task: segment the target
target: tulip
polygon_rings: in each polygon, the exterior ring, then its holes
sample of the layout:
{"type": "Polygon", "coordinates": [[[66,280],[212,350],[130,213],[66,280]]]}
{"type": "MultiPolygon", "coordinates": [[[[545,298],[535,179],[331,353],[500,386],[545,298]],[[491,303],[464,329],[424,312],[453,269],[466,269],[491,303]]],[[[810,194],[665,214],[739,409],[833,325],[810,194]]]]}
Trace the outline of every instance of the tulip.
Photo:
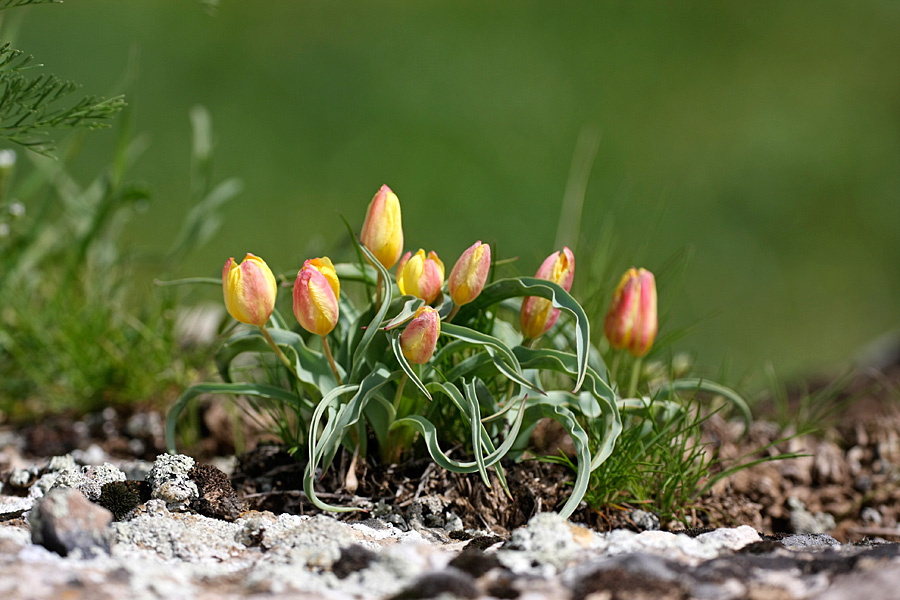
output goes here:
{"type": "Polygon", "coordinates": [[[491,264],[491,256],[490,245],[477,242],[464,251],[454,266],[448,279],[449,293],[456,306],[461,306],[474,300],[481,292],[486,282],[491,264]]]}
{"type": "Polygon", "coordinates": [[[427,258],[423,249],[419,249],[414,256],[409,251],[402,257],[397,269],[397,282],[399,290],[402,294],[414,296],[423,299],[427,304],[433,302],[440,292],[444,277],[444,265],[435,252],[429,252],[427,258]]]}
{"type": "Polygon", "coordinates": [[[403,354],[409,362],[416,364],[425,364],[432,358],[440,331],[440,317],[436,310],[428,306],[422,306],[416,312],[414,317],[406,327],[400,337],[400,345],[403,354]]]}
{"type": "Polygon", "coordinates": [[[328,257],[306,260],[299,272],[293,288],[293,311],[298,321],[305,330],[317,335],[324,336],[331,332],[337,324],[339,312],[338,301],[340,292],[338,279],[333,265],[328,257]]]}
{"type": "Polygon", "coordinates": [[[383,185],[375,195],[369,206],[360,237],[362,244],[371,251],[386,269],[390,269],[397,262],[401,255],[403,244],[403,236],[400,205],[398,198],[387,185],[383,185]]]}
{"type": "MultiPolygon", "coordinates": [[[[527,297],[523,300],[520,316],[520,322],[523,335],[527,338],[536,338],[550,329],[557,321],[560,310],[552,307],[552,302],[548,299],[540,297],[527,297]]],[[[568,292],[571,288],[574,275],[574,255],[568,247],[564,247],[562,251],[558,251],[547,257],[538,270],[535,277],[541,279],[552,281],[568,292]]]]}
{"type": "Polygon", "coordinates": [[[225,264],[222,275],[224,300],[227,310],[232,317],[243,323],[263,327],[268,320],[274,308],[277,290],[277,284],[273,273],[262,259],[248,252],[241,264],[236,263],[232,256],[225,264]]]}
{"type": "Polygon", "coordinates": [[[658,328],[657,305],[657,296],[654,275],[649,271],[632,267],[624,274],[615,290],[604,325],[605,334],[613,349],[626,349],[634,356],[640,358],[647,354],[653,344],[658,328]]]}

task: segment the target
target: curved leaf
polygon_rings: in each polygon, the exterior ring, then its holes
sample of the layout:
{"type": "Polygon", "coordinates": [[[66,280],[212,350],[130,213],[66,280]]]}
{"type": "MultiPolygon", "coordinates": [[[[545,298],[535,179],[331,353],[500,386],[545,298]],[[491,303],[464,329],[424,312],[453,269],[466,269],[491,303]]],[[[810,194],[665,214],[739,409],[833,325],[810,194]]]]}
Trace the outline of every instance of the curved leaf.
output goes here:
{"type": "MultiPolygon", "coordinates": [[[[347,430],[355,425],[361,417],[370,399],[374,397],[380,387],[399,376],[399,372],[392,373],[382,366],[379,366],[359,383],[351,386],[357,391],[349,401],[338,408],[326,424],[315,448],[310,454],[312,458],[307,464],[304,474],[304,490],[309,500],[320,509],[336,512],[346,512],[360,510],[355,507],[344,507],[327,504],[316,496],[313,483],[314,475],[320,461],[327,467],[334,457],[347,430]]],[[[312,432],[309,439],[314,439],[312,432]]],[[[330,398],[332,405],[334,399],[330,398]]]]}
{"type": "MultiPolygon", "coordinates": [[[[591,471],[597,469],[612,453],[623,426],[618,404],[619,400],[612,388],[593,369],[588,368],[585,375],[590,389],[573,396],[572,400],[582,414],[590,419],[590,428],[602,430],[598,436],[600,440],[598,447],[593,449],[593,460],[590,466],[591,471]]],[[[533,368],[550,370],[574,376],[578,367],[575,356],[569,353],[548,349],[532,349],[517,346],[515,351],[524,368],[533,368]]]]}
{"type": "Polygon", "coordinates": [[[571,393],[558,391],[549,391],[546,397],[537,398],[534,403],[527,410],[526,419],[530,422],[536,421],[540,418],[550,418],[559,422],[570,436],[574,444],[578,460],[576,477],[571,495],[559,513],[561,517],[568,518],[574,512],[586,492],[590,477],[592,463],[588,437],[573,413],[565,406],[571,403],[571,393]]]}
{"type": "Polygon", "coordinates": [[[458,316],[460,321],[470,318],[479,311],[509,298],[518,297],[538,296],[550,300],[553,307],[567,312],[575,318],[576,332],[576,352],[578,368],[573,392],[577,392],[582,384],[588,367],[590,332],[590,323],[582,307],[572,296],[556,283],[531,277],[519,277],[499,280],[487,286],[475,300],[462,308],[458,316]]]}
{"type": "Polygon", "coordinates": [[[402,370],[407,376],[426,397],[430,402],[432,399],[431,395],[403,354],[400,344],[400,332],[397,330],[393,330],[390,335],[391,346],[395,356],[402,370]]]}
{"type": "Polygon", "coordinates": [[[401,325],[413,318],[417,309],[425,304],[424,300],[411,296],[405,302],[399,313],[383,326],[384,331],[388,331],[401,325]]]}
{"type": "Polygon", "coordinates": [[[731,402],[737,409],[741,415],[744,422],[744,433],[747,433],[752,422],[752,415],[749,407],[745,400],[735,391],[723,385],[710,381],[698,378],[685,378],[671,381],[657,390],[658,397],[665,398],[669,396],[672,392],[683,391],[701,391],[722,396],[731,402]]]}
{"type": "Polygon", "coordinates": [[[465,393],[465,397],[468,403],[468,408],[470,412],[470,425],[472,437],[472,443],[475,460],[479,472],[486,487],[491,488],[490,481],[487,474],[482,448],[483,443],[482,434],[483,427],[480,416],[480,411],[473,379],[469,383],[463,382],[465,393]]]}
{"type": "Polygon", "coordinates": [[[365,254],[369,261],[381,275],[383,283],[382,289],[383,295],[382,302],[375,315],[363,334],[361,339],[354,351],[351,370],[350,381],[358,381],[360,374],[360,370],[364,363],[364,356],[369,345],[381,326],[392,300],[392,286],[390,276],[387,271],[369,250],[363,245],[359,245],[360,250],[365,254]]]}
{"type": "MultiPolygon", "coordinates": [[[[402,426],[410,426],[416,429],[422,436],[429,453],[438,465],[450,471],[462,473],[471,473],[479,470],[478,466],[475,461],[467,462],[460,462],[449,458],[441,449],[437,437],[438,432],[435,425],[422,416],[412,415],[395,421],[391,428],[393,429],[402,426]]],[[[484,468],[495,466],[511,449],[520,431],[525,414],[525,403],[523,399],[516,417],[504,442],[498,447],[484,457],[484,468]]]]}
{"type": "Polygon", "coordinates": [[[541,393],[544,393],[531,382],[524,378],[519,362],[514,352],[500,340],[494,337],[469,328],[449,323],[442,323],[440,334],[468,342],[473,345],[483,347],[489,354],[495,365],[502,374],[520,385],[541,393]]]}
{"type": "MultiPolygon", "coordinates": [[[[286,351],[286,355],[294,359],[294,367],[300,381],[315,386],[322,394],[326,394],[335,387],[334,377],[326,357],[310,349],[298,333],[285,329],[272,329],[268,331],[275,342],[286,351]]],[[[232,381],[230,366],[233,360],[239,355],[246,352],[266,352],[271,350],[262,334],[258,330],[254,329],[234,335],[226,341],[216,354],[216,365],[222,379],[228,382],[232,381]]]]}
{"type": "Polygon", "coordinates": [[[308,408],[295,394],[278,387],[256,383],[205,383],[192,386],[184,391],[167,413],[165,432],[166,446],[168,453],[176,454],[175,433],[178,420],[184,409],[191,400],[202,394],[221,394],[253,396],[277,400],[290,404],[298,408],[308,408]]]}

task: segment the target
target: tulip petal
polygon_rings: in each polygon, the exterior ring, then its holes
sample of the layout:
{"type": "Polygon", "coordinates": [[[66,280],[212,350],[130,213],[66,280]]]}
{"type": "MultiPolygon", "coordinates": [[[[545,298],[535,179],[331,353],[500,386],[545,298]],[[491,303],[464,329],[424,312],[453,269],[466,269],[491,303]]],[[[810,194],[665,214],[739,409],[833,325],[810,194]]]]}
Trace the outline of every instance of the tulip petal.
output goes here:
{"type": "Polygon", "coordinates": [[[223,292],[226,308],[232,317],[243,323],[260,326],[265,325],[273,311],[277,292],[277,283],[271,271],[264,261],[248,252],[242,263],[238,264],[230,257],[223,269],[223,292]]]}

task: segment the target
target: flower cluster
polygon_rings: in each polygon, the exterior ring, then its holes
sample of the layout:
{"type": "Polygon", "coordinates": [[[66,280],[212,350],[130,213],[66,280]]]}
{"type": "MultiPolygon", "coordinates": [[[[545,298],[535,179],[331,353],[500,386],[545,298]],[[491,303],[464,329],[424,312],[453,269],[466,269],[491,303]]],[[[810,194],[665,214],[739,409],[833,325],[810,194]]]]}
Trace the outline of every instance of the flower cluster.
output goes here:
{"type": "MultiPolygon", "coordinates": [[[[622,427],[618,407],[619,395],[605,371],[591,368],[590,326],[584,310],[570,294],[575,276],[575,254],[567,246],[547,256],[533,276],[496,278],[490,244],[477,241],[464,250],[449,272],[435,250],[405,250],[400,200],[386,184],[371,199],[356,244],[360,262],[334,264],[328,256],[307,259],[297,273],[276,277],[262,258],[248,253],[240,264],[231,257],[225,264],[222,279],[225,306],[232,317],[257,329],[238,333],[226,342],[216,359],[225,383],[195,386],[182,395],[166,422],[169,448],[175,419],[187,400],[208,391],[255,396],[290,406],[300,427],[289,435],[294,451],[307,453],[304,489],[311,502],[327,510],[345,510],[317,499],[312,478],[319,465],[326,468],[340,448],[365,455],[365,424],[374,435],[383,460],[394,461],[411,451],[417,438],[440,466],[459,472],[478,472],[489,485],[487,470],[494,469],[508,494],[500,459],[521,454],[527,434],[542,417],[557,420],[576,445],[578,470],[572,496],[560,512],[570,515],[583,495],[589,474],[607,458],[622,427]],[[267,347],[287,369],[288,390],[284,386],[285,371],[270,384],[231,381],[230,363],[243,352],[256,352],[260,358],[267,347]],[[292,310],[300,329],[288,327],[276,308],[278,280],[294,280],[292,310]],[[473,462],[452,459],[440,448],[439,437],[469,432],[453,441],[475,455],[473,462]],[[368,307],[356,308],[352,297],[341,297],[342,279],[366,284],[368,307]],[[548,335],[563,313],[570,315],[575,337],[548,335]],[[571,390],[544,390],[543,371],[560,374],[547,380],[571,382],[571,390]]],[[[651,349],[657,329],[655,281],[649,270],[629,269],[616,289],[603,327],[611,348],[634,354],[636,363],[651,349]]],[[[354,490],[359,481],[350,467],[346,487],[354,490]]],[[[283,422],[279,429],[283,438],[291,428],[283,422]]]]}

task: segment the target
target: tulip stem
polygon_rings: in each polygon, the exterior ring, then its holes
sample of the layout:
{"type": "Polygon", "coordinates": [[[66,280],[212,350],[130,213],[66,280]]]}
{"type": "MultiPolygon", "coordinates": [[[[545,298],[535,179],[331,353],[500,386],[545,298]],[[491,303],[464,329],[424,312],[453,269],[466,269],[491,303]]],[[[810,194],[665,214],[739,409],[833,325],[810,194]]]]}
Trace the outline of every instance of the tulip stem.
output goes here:
{"type": "Polygon", "coordinates": [[[327,335],[322,335],[321,338],[324,352],[328,361],[332,371],[335,377],[335,380],[338,386],[342,385],[342,380],[340,376],[328,342],[327,335]]]}
{"type": "Polygon", "coordinates": [[[379,306],[381,304],[382,296],[384,281],[380,271],[378,273],[376,288],[376,306],[379,306]]]}
{"type": "Polygon", "coordinates": [[[635,360],[632,366],[632,370],[628,393],[627,397],[629,398],[633,397],[636,391],[642,363],[642,358],[638,357],[635,360]]]}
{"type": "Polygon", "coordinates": [[[614,353],[611,365],[609,369],[609,376],[612,384],[616,384],[618,377],[618,369],[620,361],[621,352],[616,351],[614,353]]]}
{"type": "Polygon", "coordinates": [[[294,367],[286,356],[276,343],[264,325],[258,325],[259,328],[263,336],[269,345],[274,351],[279,358],[288,369],[292,375],[296,378],[297,374],[294,367]]]}
{"type": "Polygon", "coordinates": [[[445,322],[450,322],[455,316],[458,312],[461,306],[459,305],[454,305],[454,307],[451,311],[449,315],[445,318],[445,322]]]}
{"type": "Polygon", "coordinates": [[[399,411],[399,407],[405,385],[409,378],[405,371],[398,385],[396,393],[393,402],[393,406],[395,413],[395,418],[399,411]]]}

